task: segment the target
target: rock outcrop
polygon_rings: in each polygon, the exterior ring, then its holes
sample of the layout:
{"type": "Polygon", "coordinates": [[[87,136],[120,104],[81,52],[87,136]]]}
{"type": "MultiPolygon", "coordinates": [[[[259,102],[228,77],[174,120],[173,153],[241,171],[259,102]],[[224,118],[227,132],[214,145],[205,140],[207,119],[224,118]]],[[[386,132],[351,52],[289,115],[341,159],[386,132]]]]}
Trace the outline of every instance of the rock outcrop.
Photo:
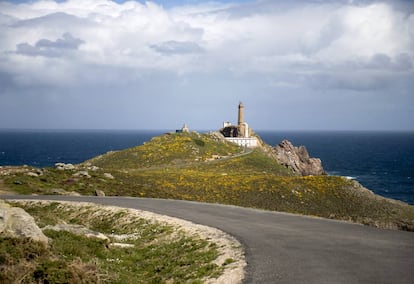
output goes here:
{"type": "Polygon", "coordinates": [[[102,197],[106,196],[105,195],[105,192],[102,190],[96,189],[95,192],[95,196],[102,197]]]}
{"type": "Polygon", "coordinates": [[[35,241],[42,242],[40,243],[48,244],[48,238],[44,235],[42,231],[35,222],[34,218],[21,208],[13,207],[6,203],[2,200],[0,200],[0,235],[5,237],[20,238],[29,238],[35,241]]]}
{"type": "Polygon", "coordinates": [[[75,173],[71,176],[76,177],[80,177],[91,178],[91,177],[88,172],[89,171],[79,171],[75,173]]]}
{"type": "Polygon", "coordinates": [[[291,142],[287,140],[283,140],[280,144],[272,148],[272,155],[283,165],[304,176],[309,175],[325,175],[326,173],[322,166],[322,161],[318,158],[311,158],[305,146],[301,146],[297,147],[293,146],[291,142]]]}
{"type": "Polygon", "coordinates": [[[218,131],[210,131],[209,133],[210,137],[216,141],[217,142],[225,142],[226,140],[223,134],[218,131]]]}
{"type": "Polygon", "coordinates": [[[105,173],[103,174],[104,178],[109,179],[114,179],[114,176],[110,173],[105,173]]]}
{"type": "Polygon", "coordinates": [[[68,164],[62,163],[56,163],[55,165],[56,169],[61,170],[74,170],[76,168],[73,164],[69,163],[68,164]]]}

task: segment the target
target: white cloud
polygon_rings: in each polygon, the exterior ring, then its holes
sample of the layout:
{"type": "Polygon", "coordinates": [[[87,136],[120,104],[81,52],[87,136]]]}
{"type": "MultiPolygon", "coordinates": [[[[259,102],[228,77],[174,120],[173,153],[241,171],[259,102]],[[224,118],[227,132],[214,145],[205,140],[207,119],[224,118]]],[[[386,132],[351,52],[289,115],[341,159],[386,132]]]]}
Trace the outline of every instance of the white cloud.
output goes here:
{"type": "Polygon", "coordinates": [[[158,44],[151,45],[150,47],[162,54],[172,55],[175,54],[183,54],[198,53],[203,51],[203,50],[197,43],[188,41],[165,41],[167,42],[162,42],[158,44]]]}
{"type": "Polygon", "coordinates": [[[59,38],[65,33],[82,40],[81,52],[76,59],[80,65],[96,64],[101,65],[134,68],[189,71],[222,70],[237,70],[237,72],[284,72],[288,69],[306,72],[311,69],[320,71],[341,68],[348,62],[368,61],[377,54],[382,54],[393,60],[398,60],[403,53],[412,58],[414,47],[414,14],[408,15],[394,9],[389,4],[345,5],[338,3],[317,4],[313,3],[285,6],[276,3],[272,6],[267,0],[248,5],[250,11],[241,13],[243,5],[215,4],[180,7],[168,11],[150,1],[144,4],[132,1],[120,4],[104,0],[71,0],[60,3],[49,1],[40,1],[30,4],[14,5],[1,2],[2,18],[11,17],[15,19],[13,25],[3,24],[0,33],[6,36],[6,43],[1,45],[3,53],[13,51],[27,55],[40,52],[36,46],[41,44],[43,39],[59,38]],[[167,57],[172,54],[181,55],[180,59],[167,57]],[[203,55],[191,56],[204,50],[203,55]],[[263,6],[275,8],[263,10],[263,6]]]}
{"type": "MultiPolygon", "coordinates": [[[[347,3],[340,1],[283,1],[257,0],[242,4],[213,2],[182,6],[166,9],[153,2],[140,3],[132,0],[121,4],[106,0],[69,0],[61,2],[44,0],[18,4],[0,1],[0,82],[7,82],[7,91],[39,86],[57,88],[66,88],[74,83],[80,88],[84,86],[96,93],[101,92],[103,86],[116,86],[134,93],[132,86],[142,95],[139,90],[154,90],[148,84],[159,84],[164,79],[186,83],[187,92],[197,96],[209,96],[195,90],[205,88],[202,82],[193,83],[194,76],[209,77],[209,84],[222,84],[222,78],[228,78],[237,90],[250,80],[253,92],[269,92],[274,89],[289,89],[304,93],[308,90],[344,90],[368,92],[400,87],[406,89],[410,76],[414,76],[414,8],[407,9],[408,4],[401,2],[351,1],[347,3]]],[[[165,88],[172,93],[178,93],[182,85],[173,82],[174,89],[165,88]]]]}

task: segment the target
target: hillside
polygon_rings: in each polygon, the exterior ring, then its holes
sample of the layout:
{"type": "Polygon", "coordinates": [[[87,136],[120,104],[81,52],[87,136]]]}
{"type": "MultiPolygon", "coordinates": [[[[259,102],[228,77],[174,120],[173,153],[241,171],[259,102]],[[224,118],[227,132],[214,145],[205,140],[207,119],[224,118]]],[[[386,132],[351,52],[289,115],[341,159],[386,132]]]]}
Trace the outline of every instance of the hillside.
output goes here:
{"type": "Polygon", "coordinates": [[[143,145],[116,152],[111,152],[101,156],[94,158],[87,162],[91,163],[99,167],[105,168],[122,169],[136,169],[172,166],[180,166],[197,162],[201,162],[210,160],[218,156],[223,157],[232,156],[243,153],[243,149],[232,143],[223,143],[220,138],[214,135],[202,135],[195,132],[191,133],[169,133],[152,138],[149,142],[144,143],[143,145]]]}
{"type": "Polygon", "coordinates": [[[177,134],[173,133],[155,137],[143,145],[120,151],[107,153],[75,166],[61,166],[58,168],[36,169],[10,175],[4,178],[4,186],[20,193],[53,194],[79,194],[90,195],[99,194],[178,199],[227,204],[310,215],[351,221],[379,227],[408,230],[414,230],[414,206],[377,196],[354,181],[335,176],[302,176],[285,165],[281,165],[275,157],[270,155],[266,146],[248,150],[223,140],[219,135],[214,134],[183,133],[177,134]]]}

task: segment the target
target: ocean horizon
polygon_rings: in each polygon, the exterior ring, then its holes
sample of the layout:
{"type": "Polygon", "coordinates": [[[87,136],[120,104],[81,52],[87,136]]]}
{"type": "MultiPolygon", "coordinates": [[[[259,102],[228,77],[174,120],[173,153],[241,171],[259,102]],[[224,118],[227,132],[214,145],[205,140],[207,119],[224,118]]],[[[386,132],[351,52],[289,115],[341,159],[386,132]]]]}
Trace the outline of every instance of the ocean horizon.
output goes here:
{"type": "MultiPolygon", "coordinates": [[[[259,130],[255,132],[268,144],[272,146],[276,145],[284,139],[291,141],[295,146],[304,145],[307,149],[311,157],[321,158],[324,169],[331,175],[343,176],[357,180],[365,187],[382,196],[399,200],[414,205],[414,131],[289,131],[259,130]]],[[[59,162],[76,164],[109,151],[114,151],[140,145],[154,137],[172,130],[82,130],[72,129],[68,130],[20,129],[0,129],[0,166],[15,165],[27,165],[37,167],[47,167],[59,162]]],[[[199,132],[208,132],[208,130],[199,130],[199,132]]]]}

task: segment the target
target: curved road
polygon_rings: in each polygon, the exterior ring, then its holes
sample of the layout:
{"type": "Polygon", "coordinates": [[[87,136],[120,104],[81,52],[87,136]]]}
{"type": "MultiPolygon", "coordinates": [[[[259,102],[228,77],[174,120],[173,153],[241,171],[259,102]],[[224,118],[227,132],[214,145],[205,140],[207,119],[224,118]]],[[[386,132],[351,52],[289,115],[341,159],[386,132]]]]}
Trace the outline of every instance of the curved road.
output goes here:
{"type": "Polygon", "coordinates": [[[414,283],[414,233],[379,229],[337,221],[293,215],[289,214],[213,204],[207,204],[184,201],[119,197],[79,197],[57,196],[0,196],[6,199],[37,199],[83,201],[139,209],[185,219],[197,223],[218,228],[234,236],[244,245],[248,264],[245,283],[414,283]]]}

